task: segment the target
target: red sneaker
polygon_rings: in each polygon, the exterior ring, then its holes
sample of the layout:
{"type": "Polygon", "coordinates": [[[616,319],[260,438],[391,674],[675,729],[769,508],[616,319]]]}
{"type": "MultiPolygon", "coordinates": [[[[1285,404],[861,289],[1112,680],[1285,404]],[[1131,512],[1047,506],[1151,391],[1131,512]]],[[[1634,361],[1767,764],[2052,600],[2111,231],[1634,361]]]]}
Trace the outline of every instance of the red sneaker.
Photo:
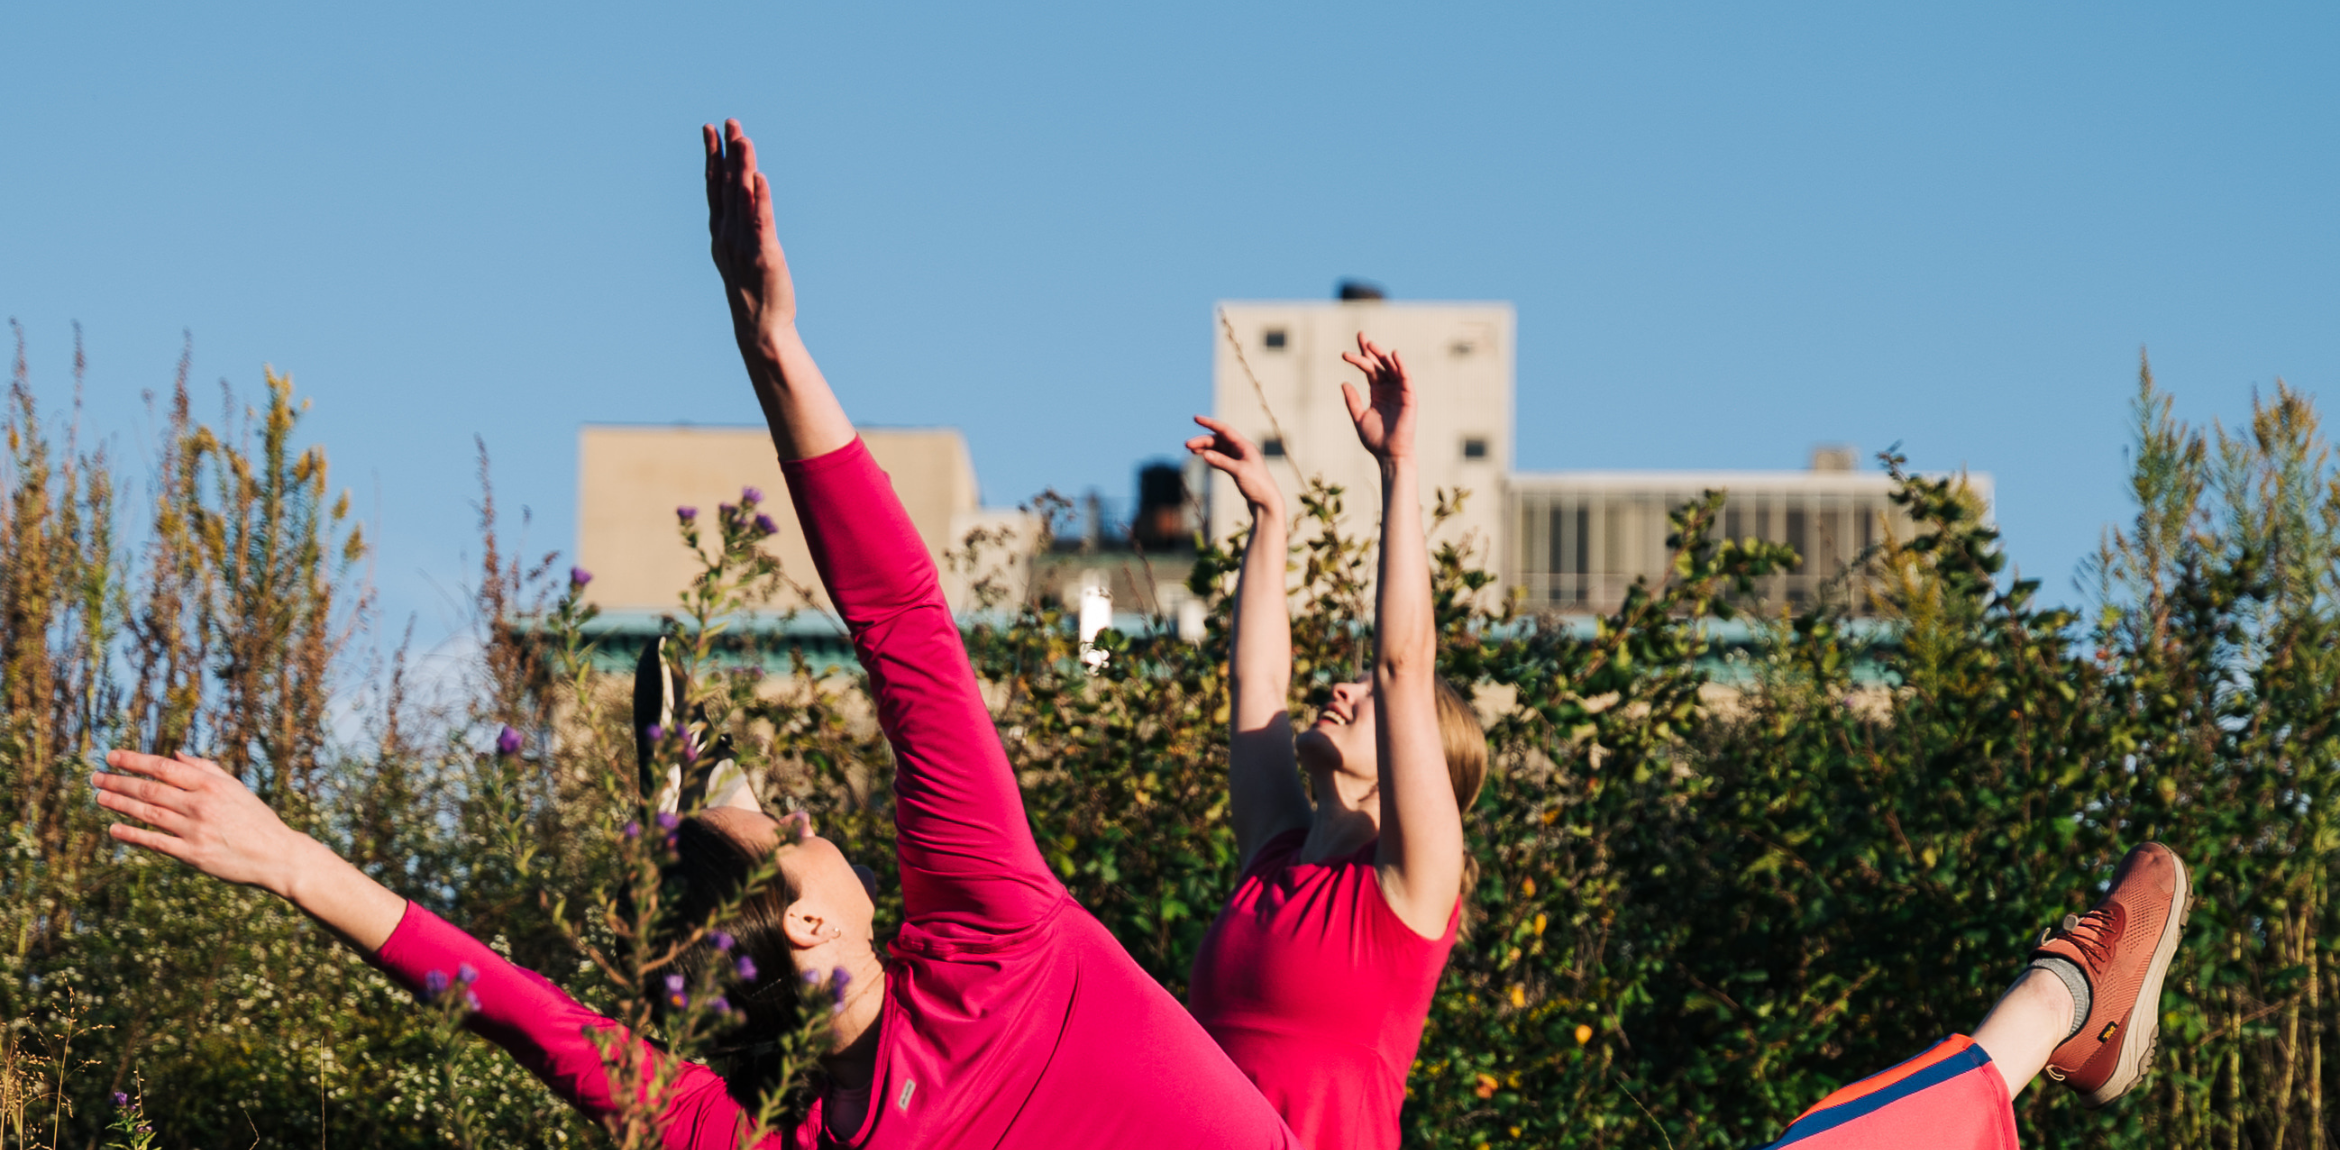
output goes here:
{"type": "Polygon", "coordinates": [[[2086,1023],[2050,1055],[2045,1072],[2080,1092],[2086,1107],[2103,1107],[2133,1087],[2149,1067],[2158,1038],[2160,992],[2190,910],[2190,882],[2183,862],[2164,844],[2149,842],[2131,851],[2116,869],[2107,895],[2085,915],[2067,916],[2059,926],[2045,930],[2031,958],[2056,957],[2076,964],[2088,978],[2092,1002],[2086,1023]]]}

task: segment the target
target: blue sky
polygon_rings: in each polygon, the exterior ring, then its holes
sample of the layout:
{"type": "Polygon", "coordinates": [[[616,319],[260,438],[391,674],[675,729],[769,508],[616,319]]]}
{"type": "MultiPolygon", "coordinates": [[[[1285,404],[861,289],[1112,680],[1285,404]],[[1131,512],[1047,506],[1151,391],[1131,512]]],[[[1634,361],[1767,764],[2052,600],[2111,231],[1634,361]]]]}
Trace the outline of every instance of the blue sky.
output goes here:
{"type": "Polygon", "coordinates": [[[207,411],[222,377],[250,395],[268,362],[315,402],[308,425],[377,532],[376,580],[394,633],[413,612],[425,641],[460,624],[452,596],[470,575],[473,434],[488,440],[505,509],[531,508],[535,546],[570,548],[579,423],[754,420],[705,251],[696,125],[736,114],[759,139],[802,292],[806,333],[857,419],[964,427],[989,501],[1011,504],[1046,486],[1126,495],[1135,463],[1172,450],[1207,397],[1213,300],[1326,296],[1340,276],[1371,277],[1402,298],[1511,299],[1519,310],[1518,459],[1524,468],[1795,468],[1815,441],[1902,446],[1918,466],[1992,471],[2013,559],[2061,600],[2103,525],[2120,517],[2128,403],[2142,346],[2186,417],[2235,419],[2277,377],[2328,395],[2339,289],[2340,10],[2310,6],[1882,5],[622,5],[197,6],[82,3],[16,6],[0,28],[0,310],[26,324],[36,385],[66,398],[73,320],[86,328],[92,426],[137,443],[141,390],[166,386],[187,330],[207,411]]]}

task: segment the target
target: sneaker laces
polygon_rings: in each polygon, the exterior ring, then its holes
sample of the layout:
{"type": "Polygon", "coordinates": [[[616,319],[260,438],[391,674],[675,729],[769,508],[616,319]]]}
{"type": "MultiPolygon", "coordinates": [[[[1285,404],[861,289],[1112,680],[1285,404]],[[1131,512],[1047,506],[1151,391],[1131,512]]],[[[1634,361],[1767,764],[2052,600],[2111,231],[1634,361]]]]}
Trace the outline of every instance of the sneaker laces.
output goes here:
{"type": "Polygon", "coordinates": [[[2057,926],[2043,929],[2040,940],[2042,944],[2057,938],[2068,939],[2084,955],[2090,968],[2100,968],[2108,962],[2112,948],[2110,915],[2101,906],[2081,915],[2067,914],[2057,926]]]}

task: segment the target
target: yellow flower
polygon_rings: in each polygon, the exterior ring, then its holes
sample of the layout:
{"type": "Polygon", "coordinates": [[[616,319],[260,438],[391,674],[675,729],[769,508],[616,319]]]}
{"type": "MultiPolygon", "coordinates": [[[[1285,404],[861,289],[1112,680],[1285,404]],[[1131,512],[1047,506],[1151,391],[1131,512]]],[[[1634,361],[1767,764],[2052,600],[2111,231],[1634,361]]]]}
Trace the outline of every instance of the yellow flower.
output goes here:
{"type": "Polygon", "coordinates": [[[1574,1031],[1575,1038],[1579,1045],[1587,1044],[1593,1036],[1593,1028],[1586,1024],[1579,1024],[1574,1031]]]}
{"type": "Polygon", "coordinates": [[[1540,913],[1535,916],[1533,923],[1533,933],[1540,937],[1545,931],[1547,924],[1547,918],[1545,914],[1540,913]]]}
{"type": "Polygon", "coordinates": [[[1476,1086],[1474,1093],[1479,1099],[1486,1099],[1491,1098],[1501,1084],[1495,1077],[1485,1073],[1478,1073],[1476,1077],[1476,1086]]]}
{"type": "Polygon", "coordinates": [[[1523,895],[1529,897],[1533,897],[1536,893],[1536,884],[1532,877],[1523,880],[1521,888],[1523,895]]]}
{"type": "Polygon", "coordinates": [[[1523,986],[1515,984],[1510,988],[1509,995],[1511,1005],[1515,1008],[1524,1008],[1526,1004],[1526,997],[1523,986]]]}

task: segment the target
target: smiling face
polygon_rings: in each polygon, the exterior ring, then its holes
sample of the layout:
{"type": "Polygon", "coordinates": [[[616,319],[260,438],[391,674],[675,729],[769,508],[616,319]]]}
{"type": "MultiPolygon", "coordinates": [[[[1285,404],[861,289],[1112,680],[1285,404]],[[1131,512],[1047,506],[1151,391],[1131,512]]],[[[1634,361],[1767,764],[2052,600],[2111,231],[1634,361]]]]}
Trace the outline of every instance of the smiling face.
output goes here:
{"type": "Polygon", "coordinates": [[[1312,773],[1322,772],[1346,774],[1363,779],[1374,779],[1378,775],[1374,704],[1371,681],[1363,678],[1334,686],[1332,699],[1321,709],[1315,722],[1298,736],[1295,747],[1301,765],[1312,773]]]}

